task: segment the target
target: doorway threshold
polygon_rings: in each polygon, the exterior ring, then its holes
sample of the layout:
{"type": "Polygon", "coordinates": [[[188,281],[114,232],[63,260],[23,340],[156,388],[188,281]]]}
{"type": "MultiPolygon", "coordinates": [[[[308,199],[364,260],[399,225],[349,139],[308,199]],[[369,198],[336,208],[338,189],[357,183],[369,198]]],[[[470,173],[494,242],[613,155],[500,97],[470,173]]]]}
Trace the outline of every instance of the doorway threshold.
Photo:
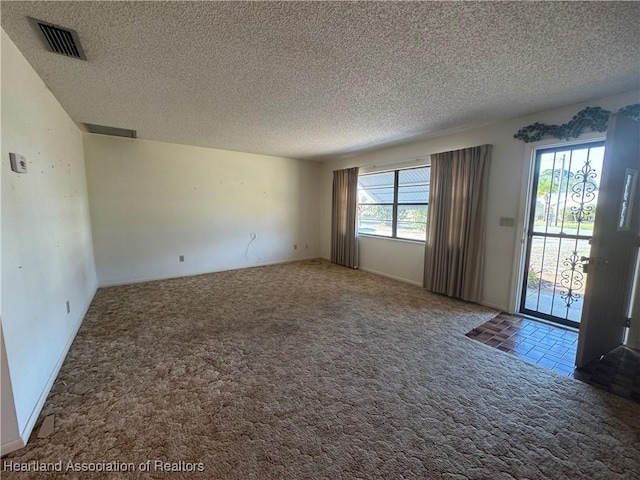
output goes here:
{"type": "Polygon", "coordinates": [[[546,368],[565,376],[572,376],[574,370],[578,336],[577,332],[563,328],[527,318],[503,313],[466,334],[469,337],[529,362],[546,368]]]}
{"type": "Polygon", "coordinates": [[[577,334],[579,331],[579,327],[575,327],[564,324],[557,323],[550,320],[523,313],[518,313],[517,316],[531,320],[540,323],[556,328],[567,331],[573,332],[577,334]]]}
{"type": "Polygon", "coordinates": [[[465,336],[528,362],[553,371],[558,374],[579,380],[622,397],[640,403],[640,352],[623,346],[618,347],[582,369],[575,369],[575,362],[578,334],[576,329],[563,325],[561,326],[520,315],[502,314],[468,332],[465,336]]]}

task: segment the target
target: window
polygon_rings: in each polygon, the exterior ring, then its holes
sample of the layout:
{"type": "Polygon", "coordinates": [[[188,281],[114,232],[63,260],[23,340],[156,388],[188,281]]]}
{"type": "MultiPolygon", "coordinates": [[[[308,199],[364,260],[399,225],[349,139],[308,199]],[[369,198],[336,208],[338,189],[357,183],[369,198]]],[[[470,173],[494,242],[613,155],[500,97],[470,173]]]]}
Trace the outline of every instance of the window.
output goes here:
{"type": "Polygon", "coordinates": [[[413,168],[360,175],[358,181],[358,234],[373,235],[394,238],[424,241],[426,237],[426,229],[430,174],[430,167],[413,168]]]}

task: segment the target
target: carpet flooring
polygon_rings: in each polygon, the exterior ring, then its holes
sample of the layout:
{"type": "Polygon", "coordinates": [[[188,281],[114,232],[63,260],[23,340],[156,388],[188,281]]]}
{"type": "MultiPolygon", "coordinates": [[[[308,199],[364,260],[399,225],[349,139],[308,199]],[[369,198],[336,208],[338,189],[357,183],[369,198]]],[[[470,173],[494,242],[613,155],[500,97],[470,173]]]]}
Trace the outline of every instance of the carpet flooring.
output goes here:
{"type": "Polygon", "coordinates": [[[34,434],[26,447],[3,458],[2,478],[38,478],[375,479],[428,478],[439,479],[636,479],[640,477],[640,410],[638,404],[534,365],[465,337],[465,333],[498,314],[490,309],[428,293],[419,288],[319,260],[225,272],[99,290],[44,407],[41,418],[54,414],[54,432],[42,440],[34,434]],[[18,473],[7,470],[7,462],[15,467],[36,461],[54,471],[18,473]],[[81,470],[121,469],[118,473],[81,470]]]}
{"type": "Polygon", "coordinates": [[[467,333],[466,336],[535,364],[552,370],[557,373],[581,380],[625,398],[640,403],[640,352],[621,345],[580,369],[574,368],[578,337],[578,333],[554,326],[518,316],[501,313],[501,314],[467,333]]]}

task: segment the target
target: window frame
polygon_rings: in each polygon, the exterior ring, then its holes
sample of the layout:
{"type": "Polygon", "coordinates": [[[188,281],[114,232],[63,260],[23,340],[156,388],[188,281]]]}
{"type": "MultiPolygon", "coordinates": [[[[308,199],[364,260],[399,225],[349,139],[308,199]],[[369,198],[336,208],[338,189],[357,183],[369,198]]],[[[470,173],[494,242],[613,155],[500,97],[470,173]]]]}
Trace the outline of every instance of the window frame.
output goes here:
{"type": "MultiPolygon", "coordinates": [[[[361,203],[358,201],[357,206],[363,205],[366,206],[374,205],[379,206],[392,206],[392,230],[390,236],[371,233],[363,233],[359,232],[359,219],[358,222],[358,227],[356,230],[357,236],[362,236],[388,239],[412,242],[425,243],[426,239],[426,230],[425,233],[425,239],[419,239],[403,237],[398,237],[398,214],[399,206],[420,206],[427,207],[427,213],[429,204],[428,196],[426,202],[398,202],[400,184],[399,183],[400,172],[405,171],[425,168],[430,170],[430,164],[425,165],[419,165],[408,167],[368,172],[359,175],[358,177],[377,174],[393,172],[394,177],[393,188],[393,203],[386,202],[376,203],[361,203]]],[[[358,210],[358,220],[360,217],[360,213],[358,210]]],[[[427,184],[430,189],[430,180],[427,184]]],[[[425,220],[425,228],[427,224],[427,220],[425,220]]]]}

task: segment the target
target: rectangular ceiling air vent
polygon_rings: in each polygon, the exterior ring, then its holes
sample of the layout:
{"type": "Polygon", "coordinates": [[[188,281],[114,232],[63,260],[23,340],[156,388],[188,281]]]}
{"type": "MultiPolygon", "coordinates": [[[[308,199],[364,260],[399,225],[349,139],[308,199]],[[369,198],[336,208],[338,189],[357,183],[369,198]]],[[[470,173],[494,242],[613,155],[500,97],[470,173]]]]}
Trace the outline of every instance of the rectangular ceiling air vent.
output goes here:
{"type": "Polygon", "coordinates": [[[77,33],[73,30],[30,17],[27,17],[42,40],[46,49],[52,52],[71,57],[86,60],[86,58],[80,43],[77,33]]]}
{"type": "Polygon", "coordinates": [[[134,130],[125,129],[121,128],[106,126],[83,123],[88,132],[98,134],[124,137],[131,138],[137,138],[137,132],[134,130]]]}

